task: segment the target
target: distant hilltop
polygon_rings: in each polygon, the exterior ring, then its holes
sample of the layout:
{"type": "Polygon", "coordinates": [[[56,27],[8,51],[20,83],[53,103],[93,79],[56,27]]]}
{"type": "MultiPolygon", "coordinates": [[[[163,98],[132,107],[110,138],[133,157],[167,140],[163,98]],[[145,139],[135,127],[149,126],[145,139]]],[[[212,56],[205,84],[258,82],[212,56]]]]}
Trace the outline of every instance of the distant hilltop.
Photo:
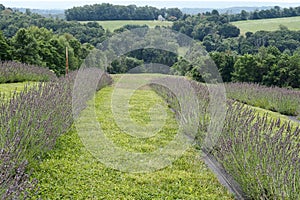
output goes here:
{"type": "Polygon", "coordinates": [[[5,5],[6,7],[17,8],[44,9],[60,9],[62,10],[71,8],[75,6],[79,6],[90,5],[108,2],[115,5],[127,5],[146,6],[146,5],[155,7],[160,8],[173,8],[175,7],[180,9],[187,8],[208,8],[221,9],[233,7],[259,7],[270,6],[275,7],[273,6],[288,7],[295,7],[300,6],[300,2],[298,3],[291,3],[283,1],[279,2],[263,1],[233,1],[229,0],[225,1],[210,1],[206,0],[202,1],[188,0],[181,1],[175,0],[174,1],[170,0],[165,1],[153,0],[154,1],[136,0],[131,1],[123,0],[91,0],[79,1],[73,0],[75,1],[46,0],[40,1],[34,0],[22,1],[18,0],[14,1],[8,0],[1,0],[1,4],[5,5]]]}
{"type": "Polygon", "coordinates": [[[244,10],[248,12],[252,12],[256,10],[265,10],[273,8],[275,6],[264,6],[260,7],[237,7],[219,8],[181,8],[181,10],[184,14],[188,14],[195,15],[199,13],[211,12],[213,10],[218,10],[219,13],[222,14],[226,13],[231,14],[236,14],[241,13],[242,10],[244,10]]]}

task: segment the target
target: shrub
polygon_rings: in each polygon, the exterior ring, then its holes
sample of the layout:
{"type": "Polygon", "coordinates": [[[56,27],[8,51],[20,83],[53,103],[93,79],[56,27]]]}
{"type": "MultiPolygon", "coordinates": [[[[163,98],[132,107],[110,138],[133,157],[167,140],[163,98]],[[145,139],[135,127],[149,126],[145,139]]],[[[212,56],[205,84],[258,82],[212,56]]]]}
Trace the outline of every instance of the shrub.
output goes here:
{"type": "Polygon", "coordinates": [[[17,82],[34,81],[39,82],[52,81],[56,80],[56,75],[48,69],[47,68],[39,67],[31,65],[24,64],[11,61],[7,61],[9,62],[1,62],[0,65],[0,84],[3,83],[13,83],[17,82]]]}

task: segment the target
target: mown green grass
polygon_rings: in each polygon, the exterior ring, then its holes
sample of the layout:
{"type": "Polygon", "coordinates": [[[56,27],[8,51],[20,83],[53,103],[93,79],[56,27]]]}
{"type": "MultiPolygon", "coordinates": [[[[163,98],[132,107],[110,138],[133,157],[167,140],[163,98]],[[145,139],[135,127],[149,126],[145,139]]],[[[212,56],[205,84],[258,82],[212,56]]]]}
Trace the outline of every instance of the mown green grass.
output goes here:
{"type": "MultiPolygon", "coordinates": [[[[18,83],[12,83],[0,84],[0,97],[5,97],[3,98],[5,99],[9,99],[13,94],[14,92],[18,92],[17,93],[21,91],[25,88],[26,85],[29,86],[29,87],[34,85],[36,83],[32,82],[22,82],[18,83]]],[[[0,98],[0,101],[4,99],[1,98],[0,98]]]]}
{"type": "Polygon", "coordinates": [[[252,32],[254,33],[261,30],[270,31],[272,31],[279,30],[279,26],[282,25],[286,26],[287,27],[291,30],[300,30],[300,17],[290,17],[286,18],[281,18],[269,19],[253,20],[241,21],[233,22],[231,23],[241,29],[241,35],[243,35],[247,32],[252,32]]]}
{"type": "MultiPolygon", "coordinates": [[[[112,21],[96,21],[106,30],[114,31],[116,29],[120,28],[125,25],[146,25],[150,27],[150,28],[154,28],[156,26],[172,26],[173,22],[168,21],[146,20],[116,20],[112,21]]],[[[83,21],[80,23],[86,23],[89,21],[83,21]]]]}
{"type": "MultiPolygon", "coordinates": [[[[214,174],[209,170],[201,159],[201,153],[192,147],[185,152],[182,157],[177,160],[171,165],[155,172],[143,173],[127,173],[112,169],[107,167],[89,153],[82,143],[74,127],[72,130],[60,138],[55,149],[46,156],[41,163],[36,165],[33,176],[39,180],[39,185],[38,197],[45,199],[233,199],[232,195],[220,184],[214,174]]],[[[167,116],[165,125],[156,135],[150,138],[135,138],[126,134],[118,127],[114,121],[110,105],[113,87],[106,87],[96,94],[95,99],[96,115],[106,136],[117,145],[128,151],[141,152],[149,152],[168,143],[173,138],[176,133],[178,126],[174,115],[171,111],[167,111],[167,116]]],[[[152,106],[159,104],[166,108],[168,107],[159,96],[148,88],[144,87],[134,93],[130,101],[131,118],[140,124],[148,124],[150,119],[147,113],[152,106]]]]}
{"type": "Polygon", "coordinates": [[[288,117],[288,116],[280,114],[281,113],[275,112],[261,108],[257,107],[252,107],[254,106],[247,105],[249,108],[254,110],[254,112],[261,116],[267,115],[270,118],[268,119],[276,120],[281,119],[279,120],[283,123],[289,123],[294,126],[296,127],[299,126],[300,120],[300,118],[294,118],[298,120],[299,121],[294,120],[290,120],[292,119],[288,117]]]}

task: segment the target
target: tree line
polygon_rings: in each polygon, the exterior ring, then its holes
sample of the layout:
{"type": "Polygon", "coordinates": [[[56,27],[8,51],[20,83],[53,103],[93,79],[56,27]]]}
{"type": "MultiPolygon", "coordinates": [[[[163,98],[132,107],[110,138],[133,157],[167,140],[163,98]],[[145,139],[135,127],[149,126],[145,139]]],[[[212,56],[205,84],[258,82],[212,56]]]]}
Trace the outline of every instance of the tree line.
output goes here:
{"type": "MultiPolygon", "coordinates": [[[[212,58],[215,62],[225,82],[238,81],[254,82],[269,85],[275,85],[283,87],[299,87],[300,61],[299,57],[300,31],[292,31],[282,25],[278,31],[259,31],[255,33],[248,32],[244,35],[240,35],[240,30],[235,26],[230,24],[227,17],[220,14],[215,10],[205,15],[183,15],[180,20],[173,22],[172,29],[185,34],[199,41],[210,54],[212,58]]],[[[0,7],[1,11],[0,26],[0,60],[13,60],[48,67],[53,70],[58,74],[63,74],[65,62],[64,57],[65,47],[69,47],[70,65],[72,69],[78,68],[85,57],[91,49],[111,35],[136,28],[142,27],[147,28],[148,26],[126,25],[116,30],[112,33],[103,29],[97,22],[90,22],[86,24],[82,24],[75,22],[69,22],[60,19],[46,18],[39,15],[28,12],[23,13],[9,9],[0,7]]],[[[135,67],[143,65],[145,63],[161,63],[172,67],[174,73],[181,75],[187,75],[201,81],[201,75],[185,61],[181,59],[176,55],[171,53],[153,49],[142,49],[127,54],[123,56],[118,60],[113,62],[107,70],[111,73],[123,73],[135,67]]]]}
{"type": "Polygon", "coordinates": [[[20,28],[28,28],[34,26],[41,28],[45,28],[52,31],[56,34],[62,34],[67,33],[71,34],[82,43],[89,43],[95,46],[99,43],[105,40],[106,36],[106,33],[102,26],[95,22],[91,22],[84,24],[77,22],[67,22],[66,20],[55,18],[47,18],[35,13],[32,13],[28,10],[24,13],[7,8],[0,4],[0,29],[6,37],[10,38],[13,37],[20,28]]]}
{"type": "Polygon", "coordinates": [[[272,45],[277,47],[281,51],[287,50],[291,51],[295,51],[299,47],[300,43],[300,31],[292,31],[283,25],[280,26],[278,30],[272,32],[270,31],[259,31],[255,33],[249,32],[246,33],[245,36],[240,36],[240,32],[239,28],[231,24],[226,15],[220,15],[216,9],[211,12],[207,13],[204,15],[184,15],[180,20],[173,22],[172,29],[187,35],[193,38],[193,39],[201,41],[205,47],[207,51],[220,51],[218,52],[229,50],[236,51],[240,54],[251,53],[256,53],[261,46],[268,46],[272,45]]]}
{"type": "Polygon", "coordinates": [[[88,5],[78,7],[74,7],[65,11],[65,16],[68,21],[74,20],[79,21],[84,21],[107,20],[154,20],[158,19],[159,14],[166,19],[171,20],[175,20],[181,18],[183,14],[180,9],[176,8],[165,8],[159,9],[155,7],[149,6],[145,6],[139,7],[135,5],[130,5],[126,6],[120,5],[114,5],[107,3],[100,4],[88,5]]]}
{"type": "Polygon", "coordinates": [[[93,46],[87,45],[83,45],[74,37],[70,34],[65,33],[61,35],[54,34],[52,30],[48,30],[45,28],[40,28],[32,26],[26,29],[21,27],[12,38],[6,38],[0,30],[0,61],[11,60],[18,61],[22,63],[25,63],[48,68],[53,71],[58,75],[65,74],[65,57],[66,47],[68,47],[69,61],[70,70],[74,70],[79,68],[81,64],[83,59],[87,56],[92,47],[93,46]]]}
{"type": "MultiPolygon", "coordinates": [[[[290,87],[299,88],[300,84],[300,49],[291,54],[287,52],[282,52],[277,48],[273,46],[259,48],[259,53],[239,55],[235,52],[211,52],[210,56],[216,65],[224,82],[242,82],[257,83],[269,86],[290,87]]],[[[189,76],[198,81],[204,81],[203,74],[199,74],[202,66],[193,66],[185,60],[181,58],[171,67],[174,73],[180,75],[189,76]]]]}
{"type": "Polygon", "coordinates": [[[241,13],[232,15],[230,14],[223,14],[231,21],[253,20],[261,19],[280,18],[287,17],[291,17],[300,16],[300,6],[298,7],[282,8],[278,6],[274,6],[273,8],[264,10],[256,10],[252,12],[248,12],[244,10],[241,11],[241,13]]]}
{"type": "MultiPolygon", "coordinates": [[[[282,25],[275,31],[259,31],[255,33],[247,32],[245,36],[241,35],[238,28],[230,24],[226,15],[220,15],[217,10],[213,11],[204,15],[185,15],[179,20],[173,23],[172,29],[185,34],[199,41],[210,54],[217,66],[223,79],[225,82],[236,81],[260,83],[267,85],[274,85],[282,87],[300,87],[300,47],[300,31],[293,31],[282,25]]],[[[198,80],[203,80],[198,73],[199,69],[192,68],[185,60],[178,60],[172,67],[178,75],[188,75],[198,80]]]]}

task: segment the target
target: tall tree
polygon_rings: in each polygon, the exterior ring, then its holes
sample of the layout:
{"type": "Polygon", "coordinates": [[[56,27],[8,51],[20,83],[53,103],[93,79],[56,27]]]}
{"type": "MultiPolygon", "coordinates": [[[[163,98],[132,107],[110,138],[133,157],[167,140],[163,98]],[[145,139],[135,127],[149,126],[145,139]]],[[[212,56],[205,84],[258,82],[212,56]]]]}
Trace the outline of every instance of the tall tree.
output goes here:
{"type": "Polygon", "coordinates": [[[37,64],[37,65],[41,64],[41,60],[38,53],[39,49],[38,48],[38,44],[36,40],[32,34],[27,30],[23,28],[21,29],[20,29],[12,39],[12,43],[15,49],[14,53],[13,54],[14,59],[19,61],[23,63],[33,64],[37,64]]]}
{"type": "Polygon", "coordinates": [[[0,30],[0,60],[8,60],[10,57],[10,49],[9,45],[8,45],[5,37],[4,37],[2,32],[0,30]]]}

